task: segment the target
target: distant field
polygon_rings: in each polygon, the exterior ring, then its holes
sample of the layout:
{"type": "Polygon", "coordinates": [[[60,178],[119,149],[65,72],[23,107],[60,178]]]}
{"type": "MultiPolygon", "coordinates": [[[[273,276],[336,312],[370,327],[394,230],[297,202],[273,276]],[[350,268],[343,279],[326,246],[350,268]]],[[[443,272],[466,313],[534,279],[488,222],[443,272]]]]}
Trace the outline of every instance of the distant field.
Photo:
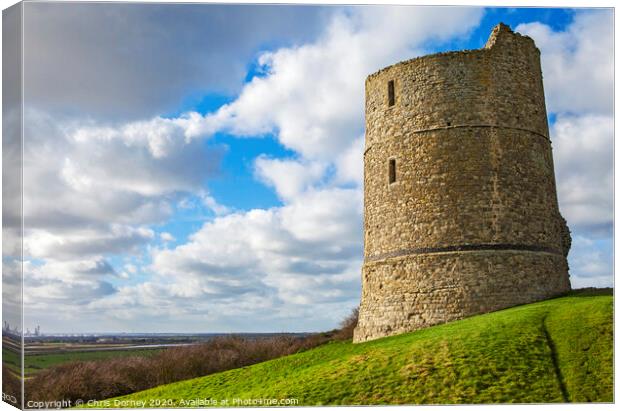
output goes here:
{"type": "Polygon", "coordinates": [[[17,374],[20,374],[20,367],[21,369],[20,359],[19,355],[15,352],[6,348],[3,345],[2,350],[2,360],[5,365],[17,374]]]}
{"type": "Polygon", "coordinates": [[[359,344],[332,343],[304,352],[242,368],[158,387],[97,404],[96,407],[124,407],[142,404],[147,407],[168,407],[264,405],[340,405],[496,403],[599,402],[613,402],[613,296],[594,292],[574,295],[516,307],[445,324],[410,333],[359,344]],[[272,399],[285,401],[278,404],[259,402],[272,399]]]}
{"type": "MultiPolygon", "coordinates": [[[[63,353],[56,353],[29,355],[25,356],[25,371],[26,375],[31,375],[49,367],[75,361],[82,361],[101,360],[111,358],[134,356],[146,356],[153,355],[161,351],[161,349],[130,349],[128,350],[94,351],[63,353]]],[[[20,360],[18,354],[3,347],[3,360],[10,369],[19,374],[20,366],[20,360]]]]}

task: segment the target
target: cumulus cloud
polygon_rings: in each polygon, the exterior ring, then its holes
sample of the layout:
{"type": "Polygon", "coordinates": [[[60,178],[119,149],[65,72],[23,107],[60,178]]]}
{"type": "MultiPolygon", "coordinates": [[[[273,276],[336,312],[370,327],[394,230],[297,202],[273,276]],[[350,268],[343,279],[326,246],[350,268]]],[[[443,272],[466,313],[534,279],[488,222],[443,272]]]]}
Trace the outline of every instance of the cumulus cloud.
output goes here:
{"type": "Polygon", "coordinates": [[[220,275],[231,280],[240,271],[252,271],[265,264],[283,264],[287,261],[285,257],[290,256],[292,262],[297,257],[317,262],[312,266],[318,269],[320,259],[332,260],[357,258],[360,250],[361,226],[361,194],[357,189],[335,189],[312,191],[299,196],[288,205],[265,210],[257,209],[244,213],[236,213],[214,219],[191,236],[189,242],[170,250],[155,250],[153,264],[157,272],[173,276],[184,272],[199,277],[203,274],[214,276],[220,275]]]}
{"type": "Polygon", "coordinates": [[[328,9],[319,7],[275,5],[227,5],[86,3],[25,3],[25,80],[28,85],[28,103],[55,113],[68,113],[81,118],[94,115],[118,121],[146,117],[178,110],[178,105],[199,92],[206,91],[233,94],[242,86],[247,63],[263,45],[285,42],[291,44],[309,40],[320,30],[328,9]]]}
{"type": "Polygon", "coordinates": [[[279,197],[285,200],[289,200],[294,198],[319,181],[324,175],[326,168],[325,164],[318,162],[313,162],[282,159],[272,159],[265,156],[261,156],[255,160],[255,173],[258,178],[266,184],[274,187],[279,197]]]}
{"type": "Polygon", "coordinates": [[[132,225],[150,223],[162,221],[172,213],[171,201],[182,194],[202,190],[204,181],[218,172],[221,153],[195,140],[187,141],[180,135],[172,134],[165,138],[170,141],[167,151],[152,151],[147,137],[126,141],[121,130],[109,130],[87,125],[68,123],[38,111],[30,110],[26,112],[24,159],[24,217],[30,227],[60,230],[72,227],[80,228],[107,225],[114,223],[132,225]],[[138,139],[142,144],[134,143],[138,139]]]}
{"type": "MultiPolygon", "coordinates": [[[[258,136],[273,132],[280,143],[298,153],[301,160],[298,165],[291,161],[274,160],[271,164],[264,159],[257,161],[258,176],[277,188],[279,194],[289,197],[297,184],[274,180],[275,167],[287,167],[291,172],[291,179],[303,179],[306,183],[319,178],[321,165],[308,159],[341,165],[340,175],[344,180],[359,181],[361,166],[352,159],[362,149],[364,85],[364,80],[367,75],[385,65],[423,53],[429,41],[443,41],[465,34],[479,22],[483,12],[480,8],[464,8],[360,7],[344,12],[337,11],[323,34],[314,42],[262,53],[257,57],[259,73],[244,86],[237,99],[204,116],[192,111],[175,118],[156,117],[145,121],[136,121],[114,126],[81,127],[71,134],[75,141],[100,140],[148,150],[154,158],[166,157],[167,153],[177,151],[175,145],[188,145],[195,139],[205,138],[222,131],[238,136],[258,136]],[[312,170],[302,177],[300,170],[307,166],[312,170]]],[[[77,179],[74,184],[88,184],[77,179]]],[[[67,165],[69,174],[72,169],[67,165]]]]}
{"type": "Polygon", "coordinates": [[[613,10],[600,10],[577,11],[571,24],[563,31],[555,31],[547,25],[537,22],[517,25],[516,30],[533,38],[541,51],[541,57],[548,110],[555,113],[582,113],[613,114],[614,61],[613,10]]]}
{"type": "MultiPolygon", "coordinates": [[[[12,329],[21,330],[23,316],[22,283],[22,278],[21,261],[17,258],[12,258],[4,253],[2,263],[2,312],[3,320],[8,322],[12,329]]],[[[4,230],[3,231],[3,247],[4,245],[4,230]]]]}
{"type": "Polygon", "coordinates": [[[612,239],[595,240],[582,236],[578,235],[573,237],[573,249],[569,257],[570,270],[578,274],[570,277],[573,288],[588,287],[608,287],[613,286],[613,243],[612,239]]]}
{"type": "Polygon", "coordinates": [[[94,127],[75,134],[75,139],[94,138],[109,140],[118,139],[128,145],[146,147],[156,158],[171,149],[170,144],[180,141],[181,136],[186,140],[203,137],[222,131],[238,136],[256,136],[275,133],[280,143],[306,158],[330,161],[340,153],[349,149],[352,143],[363,131],[364,80],[367,75],[388,64],[422,54],[429,41],[442,41],[468,33],[479,21],[483,12],[481,8],[432,8],[392,7],[388,8],[360,7],[347,12],[336,12],[325,31],[316,42],[265,52],[259,55],[257,60],[259,73],[244,86],[236,100],[205,116],[191,111],[175,118],[156,117],[147,121],[137,121],[113,127],[94,127]]]}
{"type": "Polygon", "coordinates": [[[161,233],[160,234],[160,238],[165,242],[170,242],[175,241],[175,237],[171,234],[167,232],[163,232],[161,233]]]}
{"type": "Polygon", "coordinates": [[[257,61],[264,75],[255,77],[245,86],[236,100],[223,106],[216,112],[206,116],[200,129],[206,133],[221,130],[240,136],[252,136],[275,132],[279,141],[286,147],[299,153],[305,158],[331,159],[338,153],[345,151],[363,131],[364,80],[367,75],[388,64],[424,53],[424,45],[431,40],[439,41],[465,34],[477,24],[482,15],[482,8],[427,8],[393,7],[387,8],[361,7],[349,13],[337,13],[322,36],[316,42],[261,54],[257,61]]]}
{"type": "Polygon", "coordinates": [[[87,260],[83,259],[64,262],[56,262],[52,261],[41,264],[36,264],[30,261],[25,261],[23,266],[24,274],[24,304],[28,307],[27,311],[30,315],[38,310],[48,310],[56,303],[64,309],[79,310],[79,306],[85,305],[96,299],[113,294],[116,289],[103,277],[110,276],[116,276],[115,272],[108,262],[100,258],[87,260]]]}
{"type": "MultiPolygon", "coordinates": [[[[25,285],[24,298],[28,303],[28,315],[45,315],[53,304],[71,310],[77,306],[116,293],[117,289],[105,278],[128,278],[127,272],[114,273],[107,257],[118,255],[141,255],[156,237],[150,225],[166,221],[173,213],[175,203],[199,191],[205,198],[204,181],[217,172],[221,154],[196,140],[187,140],[164,123],[159,131],[146,126],[144,134],[135,132],[135,127],[116,129],[102,128],[88,123],[80,124],[30,109],[25,112],[24,176],[24,229],[25,285]]],[[[78,317],[82,311],[73,310],[78,317]]]]}
{"type": "Polygon", "coordinates": [[[216,215],[223,215],[227,214],[232,211],[230,208],[224,205],[219,203],[214,197],[208,194],[203,190],[201,190],[198,195],[201,201],[201,204],[206,207],[210,210],[216,215]]]}
{"type": "Polygon", "coordinates": [[[558,193],[561,210],[571,227],[575,230],[595,236],[610,236],[613,228],[613,152],[614,122],[613,117],[601,115],[583,115],[579,116],[559,116],[551,129],[551,134],[553,139],[558,193]]]}
{"type": "Polygon", "coordinates": [[[614,79],[613,14],[611,10],[575,11],[573,22],[560,32],[538,22],[518,25],[517,30],[532,37],[540,49],[548,111],[557,115],[550,131],[554,149],[554,159],[560,208],[573,233],[574,241],[569,257],[571,265],[571,279],[573,287],[592,286],[610,286],[613,277],[611,253],[602,242],[611,241],[613,226],[613,144],[614,132],[613,101],[614,79]]]}
{"type": "Polygon", "coordinates": [[[341,153],[339,153],[335,161],[337,173],[336,177],[338,182],[343,184],[350,183],[356,184],[362,187],[363,181],[363,164],[364,142],[364,136],[362,135],[351,142],[351,145],[341,153]]]}
{"type": "Polygon", "coordinates": [[[142,227],[136,228],[124,225],[113,224],[107,227],[91,230],[87,229],[66,231],[61,234],[55,234],[46,230],[30,229],[24,241],[24,253],[31,258],[52,258],[56,260],[77,258],[81,256],[88,256],[105,254],[136,253],[140,246],[147,244],[154,236],[154,232],[150,229],[142,227]]]}
{"type": "Polygon", "coordinates": [[[157,275],[150,281],[133,286],[122,287],[119,292],[91,303],[89,307],[93,309],[105,309],[121,317],[139,318],[143,314],[153,316],[150,304],[157,303],[156,312],[170,316],[170,309],[184,318],[194,315],[213,316],[213,326],[223,327],[224,319],[252,315],[256,323],[245,327],[268,327],[261,330],[277,330],[274,326],[287,323],[291,316],[312,313],[313,318],[307,322],[294,324],[292,329],[308,330],[320,323],[334,323],[356,304],[359,296],[359,273],[361,249],[361,192],[357,189],[333,189],[311,190],[297,197],[287,205],[266,210],[257,209],[242,213],[233,213],[206,223],[183,244],[170,249],[153,249],[153,263],[148,269],[157,275]]]}

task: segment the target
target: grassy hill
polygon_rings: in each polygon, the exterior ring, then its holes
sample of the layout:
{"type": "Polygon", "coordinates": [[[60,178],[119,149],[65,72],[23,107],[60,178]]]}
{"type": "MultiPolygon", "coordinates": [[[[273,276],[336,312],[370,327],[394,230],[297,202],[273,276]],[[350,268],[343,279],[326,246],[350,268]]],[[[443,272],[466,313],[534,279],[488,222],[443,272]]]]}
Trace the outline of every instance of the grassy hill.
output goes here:
{"type": "Polygon", "coordinates": [[[123,407],[144,400],[147,407],[227,405],[262,405],[256,399],[295,399],[299,405],[405,404],[573,402],[613,402],[613,303],[611,295],[590,295],[582,293],[478,316],[402,335],[359,344],[331,343],[312,350],[243,368],[167,385],[129,395],[99,406],[123,407]]]}

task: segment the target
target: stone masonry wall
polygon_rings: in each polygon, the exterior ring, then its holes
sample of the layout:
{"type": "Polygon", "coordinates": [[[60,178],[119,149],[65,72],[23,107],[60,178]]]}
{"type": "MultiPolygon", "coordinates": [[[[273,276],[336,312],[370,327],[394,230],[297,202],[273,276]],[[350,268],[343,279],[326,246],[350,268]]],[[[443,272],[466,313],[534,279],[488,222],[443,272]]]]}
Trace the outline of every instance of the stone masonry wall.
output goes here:
{"type": "Polygon", "coordinates": [[[539,51],[531,39],[512,32],[507,26],[498,25],[493,31],[484,49],[436,54],[398,63],[369,76],[366,82],[366,148],[364,156],[365,169],[365,262],[362,271],[363,288],[359,323],[353,341],[363,341],[554,296],[570,289],[566,257],[570,243],[569,231],[558,209],[553,162],[546,115],[539,51]],[[395,105],[388,105],[388,81],[394,81],[395,105]],[[390,160],[395,161],[395,182],[389,182],[390,160]]]}

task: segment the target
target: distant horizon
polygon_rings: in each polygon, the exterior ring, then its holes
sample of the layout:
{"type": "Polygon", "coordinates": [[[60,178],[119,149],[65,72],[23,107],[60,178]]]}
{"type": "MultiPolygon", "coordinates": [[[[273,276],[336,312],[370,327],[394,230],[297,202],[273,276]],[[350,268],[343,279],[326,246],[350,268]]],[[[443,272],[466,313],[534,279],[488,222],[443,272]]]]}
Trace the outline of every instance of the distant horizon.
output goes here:
{"type": "MultiPolygon", "coordinates": [[[[363,220],[364,82],[367,75],[396,62],[431,53],[482,48],[495,24],[503,22],[517,32],[532,37],[540,50],[560,210],[568,222],[573,240],[569,261],[572,288],[613,287],[613,56],[613,9],[438,7],[394,6],[323,6],[130,3],[24,3],[25,100],[24,105],[24,329],[39,326],[51,335],[84,335],[83,329],[98,329],[97,335],[168,334],[310,333],[333,330],[360,302],[363,251],[363,220]],[[193,333],[197,328],[225,331],[193,333]]],[[[19,322],[19,283],[4,285],[5,319],[19,322]]],[[[21,266],[4,258],[4,272],[17,278],[21,266]]],[[[19,228],[7,217],[5,233],[17,233],[19,228]]]]}
{"type": "MultiPolygon", "coordinates": [[[[295,335],[312,334],[332,331],[335,327],[331,329],[308,331],[255,331],[251,332],[243,331],[233,331],[225,332],[213,331],[205,332],[207,331],[195,332],[190,331],[176,332],[155,332],[119,331],[103,331],[99,332],[91,331],[59,332],[42,332],[38,335],[29,334],[24,330],[24,338],[41,337],[53,337],[57,336],[61,337],[78,336],[90,337],[103,336],[198,336],[221,335],[276,335],[291,334],[295,335]]],[[[603,290],[608,289],[615,290],[614,286],[609,287],[590,287],[572,288],[572,291],[592,289],[603,290]]],[[[6,330],[3,329],[3,335],[6,330]]]]}
{"type": "Polygon", "coordinates": [[[318,332],[287,332],[283,331],[283,332],[214,332],[188,333],[155,333],[157,332],[145,333],[119,332],[90,332],[68,333],[43,333],[38,336],[30,335],[25,335],[25,338],[38,337],[69,337],[73,336],[78,337],[118,336],[195,336],[207,336],[230,335],[298,335],[313,334],[318,332]]]}

